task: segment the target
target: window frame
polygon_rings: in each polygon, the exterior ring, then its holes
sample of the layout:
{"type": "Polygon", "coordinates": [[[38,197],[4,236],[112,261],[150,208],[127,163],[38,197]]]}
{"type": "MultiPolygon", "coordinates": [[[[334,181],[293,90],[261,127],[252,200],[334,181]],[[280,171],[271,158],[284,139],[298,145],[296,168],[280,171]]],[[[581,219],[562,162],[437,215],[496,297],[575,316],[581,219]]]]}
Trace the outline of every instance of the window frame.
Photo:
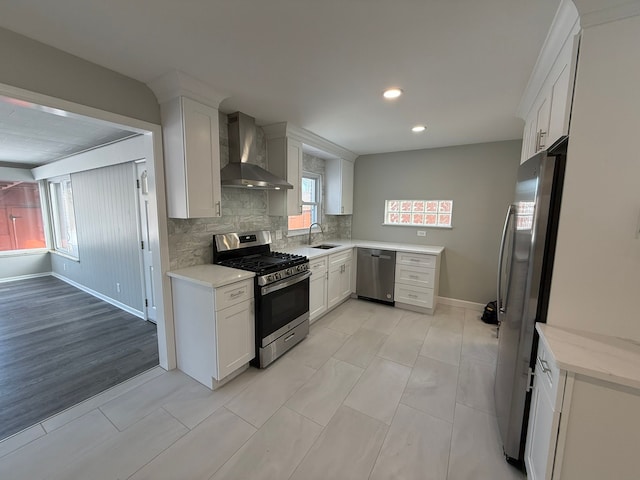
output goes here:
{"type": "Polygon", "coordinates": [[[51,178],[47,180],[47,191],[50,219],[51,241],[51,247],[49,251],[79,262],[79,247],[77,235],[77,227],[75,209],[75,204],[73,196],[73,189],[71,175],[63,175],[57,177],[51,178]],[[75,240],[75,244],[70,242],[71,246],[75,245],[75,249],[66,249],[59,245],[62,234],[60,224],[60,207],[56,193],[54,193],[54,185],[63,183],[68,181],[71,197],[71,202],[70,206],[73,222],[73,227],[75,240]]]}
{"type": "MultiPolygon", "coordinates": [[[[323,182],[322,174],[307,171],[303,171],[301,175],[301,183],[300,188],[302,188],[302,179],[306,177],[315,181],[316,183],[316,202],[305,202],[301,200],[302,206],[309,205],[316,207],[315,221],[312,213],[312,224],[316,222],[321,224],[322,212],[322,202],[323,198],[322,194],[323,182]]],[[[290,236],[301,235],[309,232],[309,227],[305,227],[297,229],[289,229],[289,217],[296,217],[299,215],[289,215],[287,218],[287,234],[290,236]]],[[[312,228],[312,233],[321,231],[317,225],[312,228]]]]}
{"type": "Polygon", "coordinates": [[[42,221],[42,225],[45,243],[45,247],[29,248],[24,249],[2,250],[0,252],[0,257],[5,257],[31,255],[40,255],[49,251],[50,239],[49,235],[48,210],[48,204],[46,200],[46,195],[45,186],[40,181],[31,179],[26,179],[21,175],[18,176],[9,174],[3,176],[3,180],[10,181],[15,181],[21,183],[37,184],[38,188],[38,194],[40,206],[40,212],[42,221]]]}

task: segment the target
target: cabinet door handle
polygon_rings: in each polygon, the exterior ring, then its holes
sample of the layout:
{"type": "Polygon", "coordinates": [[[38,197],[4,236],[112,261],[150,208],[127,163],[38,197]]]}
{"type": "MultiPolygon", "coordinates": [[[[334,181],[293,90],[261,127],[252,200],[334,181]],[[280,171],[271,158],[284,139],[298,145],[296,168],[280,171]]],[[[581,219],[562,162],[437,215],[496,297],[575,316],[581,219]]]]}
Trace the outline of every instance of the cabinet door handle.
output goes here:
{"type": "Polygon", "coordinates": [[[231,299],[236,298],[244,293],[244,290],[240,290],[234,293],[230,294],[230,297],[231,299]]]}
{"type": "Polygon", "coordinates": [[[406,295],[410,298],[418,298],[417,295],[411,294],[406,295]]]}
{"type": "Polygon", "coordinates": [[[549,368],[549,365],[547,361],[539,358],[539,360],[543,373],[547,373],[551,372],[551,368],[549,368]]]}
{"type": "Polygon", "coordinates": [[[546,142],[547,141],[543,142],[543,137],[546,137],[547,133],[546,131],[540,130],[539,135],[539,149],[542,149],[546,147],[546,142]]]}
{"type": "Polygon", "coordinates": [[[218,201],[215,203],[216,207],[216,212],[218,216],[221,216],[221,203],[222,202],[218,201]]]}
{"type": "Polygon", "coordinates": [[[341,209],[341,213],[344,213],[344,208],[342,205],[341,209]]]}

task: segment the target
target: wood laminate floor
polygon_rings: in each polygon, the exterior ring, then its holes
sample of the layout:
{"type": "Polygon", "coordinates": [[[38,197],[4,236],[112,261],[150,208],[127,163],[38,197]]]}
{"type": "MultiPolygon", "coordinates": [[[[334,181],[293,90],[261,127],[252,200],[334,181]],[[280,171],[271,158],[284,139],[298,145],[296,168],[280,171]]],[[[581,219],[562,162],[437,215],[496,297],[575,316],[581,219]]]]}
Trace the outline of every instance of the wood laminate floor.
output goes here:
{"type": "Polygon", "coordinates": [[[158,355],[156,325],[138,318],[84,292],[54,277],[43,277],[0,284],[0,440],[157,365],[158,355]]]}

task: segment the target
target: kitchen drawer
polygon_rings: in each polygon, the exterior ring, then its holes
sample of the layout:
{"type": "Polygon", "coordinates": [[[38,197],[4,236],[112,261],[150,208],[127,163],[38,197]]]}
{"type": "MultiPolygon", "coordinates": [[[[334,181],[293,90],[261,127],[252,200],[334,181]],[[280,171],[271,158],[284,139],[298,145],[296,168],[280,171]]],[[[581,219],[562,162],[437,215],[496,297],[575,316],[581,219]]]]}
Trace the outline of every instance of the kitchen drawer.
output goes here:
{"type": "Polygon", "coordinates": [[[395,279],[396,283],[401,283],[413,285],[430,288],[434,288],[435,273],[435,269],[410,265],[398,264],[396,266],[395,279]]]}
{"type": "Polygon", "coordinates": [[[538,348],[538,352],[536,360],[535,374],[538,378],[537,385],[546,392],[546,394],[553,404],[555,411],[560,411],[562,403],[562,395],[557,395],[558,391],[559,385],[564,385],[566,373],[558,368],[551,355],[546,349],[543,342],[541,341],[538,348]]]}
{"type": "Polygon", "coordinates": [[[394,301],[430,309],[433,307],[434,289],[430,288],[416,286],[396,283],[394,291],[394,301]]]}
{"type": "Polygon", "coordinates": [[[397,252],[396,259],[396,264],[410,265],[422,267],[435,268],[436,266],[436,261],[437,257],[433,255],[420,254],[412,253],[401,252],[397,252]]]}
{"type": "Polygon", "coordinates": [[[215,289],[215,309],[218,311],[239,303],[253,298],[253,280],[246,280],[244,281],[238,282],[222,287],[215,289]]]}
{"type": "Polygon", "coordinates": [[[319,274],[326,273],[327,269],[328,260],[327,256],[323,256],[323,257],[310,260],[309,266],[309,270],[311,271],[314,276],[319,274]]]}
{"type": "Polygon", "coordinates": [[[341,264],[347,261],[352,259],[353,253],[353,249],[349,249],[349,250],[342,252],[329,255],[329,265],[330,267],[337,264],[341,264]]]}

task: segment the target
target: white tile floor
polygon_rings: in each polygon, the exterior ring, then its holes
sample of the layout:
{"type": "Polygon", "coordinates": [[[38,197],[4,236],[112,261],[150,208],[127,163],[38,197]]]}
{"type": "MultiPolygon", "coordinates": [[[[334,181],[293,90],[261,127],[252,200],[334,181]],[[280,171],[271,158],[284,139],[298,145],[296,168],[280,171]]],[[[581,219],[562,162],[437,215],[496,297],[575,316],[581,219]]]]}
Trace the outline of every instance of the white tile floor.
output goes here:
{"type": "Polygon", "coordinates": [[[494,328],[479,321],[479,312],[441,304],[433,317],[357,300],[350,300],[315,323],[308,338],[266,370],[250,369],[214,393],[178,371],[165,372],[158,367],[0,443],[0,478],[4,480],[69,479],[161,479],[306,480],[317,479],[516,480],[524,477],[502,459],[493,407],[493,379],[497,345],[494,328]]]}

